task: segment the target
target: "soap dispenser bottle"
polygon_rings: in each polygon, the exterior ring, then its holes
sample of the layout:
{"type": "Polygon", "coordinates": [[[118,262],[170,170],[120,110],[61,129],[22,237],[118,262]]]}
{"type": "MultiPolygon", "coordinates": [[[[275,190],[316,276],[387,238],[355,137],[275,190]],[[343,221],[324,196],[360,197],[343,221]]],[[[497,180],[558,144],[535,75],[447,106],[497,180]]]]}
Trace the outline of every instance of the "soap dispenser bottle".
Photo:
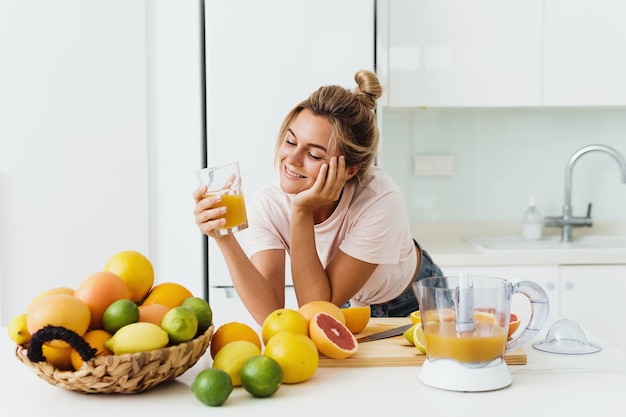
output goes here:
{"type": "Polygon", "coordinates": [[[523,238],[526,240],[540,240],[542,237],[543,217],[537,207],[536,200],[536,196],[531,196],[528,202],[528,206],[524,214],[523,229],[523,238]]]}

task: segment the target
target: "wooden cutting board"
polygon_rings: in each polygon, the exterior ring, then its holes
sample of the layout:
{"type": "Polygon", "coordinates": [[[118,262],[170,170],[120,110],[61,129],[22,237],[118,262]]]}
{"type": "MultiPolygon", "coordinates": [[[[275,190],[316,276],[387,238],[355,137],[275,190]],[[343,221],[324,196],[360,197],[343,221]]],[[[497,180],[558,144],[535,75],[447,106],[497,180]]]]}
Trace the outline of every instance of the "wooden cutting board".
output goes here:
{"type": "MultiPolygon", "coordinates": [[[[366,367],[389,366],[421,366],[427,357],[405,339],[403,335],[393,337],[359,344],[358,352],[346,359],[330,359],[320,354],[320,367],[366,367]]],[[[410,318],[372,318],[364,331],[354,336],[359,337],[386,330],[409,323],[410,318]]],[[[504,355],[505,362],[509,365],[523,365],[527,363],[527,354],[520,348],[504,355]]]]}

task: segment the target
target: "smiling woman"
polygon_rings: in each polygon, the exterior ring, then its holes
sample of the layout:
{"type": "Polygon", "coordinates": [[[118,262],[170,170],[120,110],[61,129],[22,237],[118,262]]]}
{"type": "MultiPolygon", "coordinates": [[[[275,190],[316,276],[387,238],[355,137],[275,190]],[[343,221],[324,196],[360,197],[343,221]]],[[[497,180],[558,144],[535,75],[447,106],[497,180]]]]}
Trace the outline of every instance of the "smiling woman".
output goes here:
{"type": "Polygon", "coordinates": [[[379,138],[374,109],[383,89],[372,71],[360,70],[353,75],[357,86],[352,90],[336,85],[326,85],[319,88],[298,104],[287,114],[278,133],[275,151],[278,180],[260,191],[248,205],[249,228],[245,234],[247,254],[242,248],[234,234],[217,236],[212,233],[219,225],[219,202],[213,198],[202,198],[205,190],[201,187],[194,192],[196,223],[202,232],[214,238],[228,266],[235,289],[249,311],[259,324],[269,315],[285,306],[285,256],[289,253],[291,274],[299,306],[316,301],[331,303],[337,306],[371,306],[371,314],[377,316],[405,316],[419,308],[410,287],[413,280],[441,273],[430,257],[413,240],[405,210],[404,197],[395,183],[380,167],[374,166],[379,138]]]}

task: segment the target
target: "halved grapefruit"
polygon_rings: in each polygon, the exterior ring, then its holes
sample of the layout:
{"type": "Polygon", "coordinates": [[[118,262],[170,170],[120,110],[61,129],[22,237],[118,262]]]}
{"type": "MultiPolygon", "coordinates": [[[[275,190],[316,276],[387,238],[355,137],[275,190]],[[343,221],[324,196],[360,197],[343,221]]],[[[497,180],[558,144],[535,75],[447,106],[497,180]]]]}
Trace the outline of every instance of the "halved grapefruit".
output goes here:
{"type": "Polygon", "coordinates": [[[511,337],[519,327],[521,322],[519,318],[516,314],[512,313],[510,315],[508,333],[508,337],[511,337]]]}
{"type": "Polygon", "coordinates": [[[330,314],[323,312],[319,312],[314,315],[309,324],[309,334],[318,349],[318,351],[329,358],[338,359],[346,358],[357,352],[358,348],[358,343],[355,337],[346,326],[330,314]]]}

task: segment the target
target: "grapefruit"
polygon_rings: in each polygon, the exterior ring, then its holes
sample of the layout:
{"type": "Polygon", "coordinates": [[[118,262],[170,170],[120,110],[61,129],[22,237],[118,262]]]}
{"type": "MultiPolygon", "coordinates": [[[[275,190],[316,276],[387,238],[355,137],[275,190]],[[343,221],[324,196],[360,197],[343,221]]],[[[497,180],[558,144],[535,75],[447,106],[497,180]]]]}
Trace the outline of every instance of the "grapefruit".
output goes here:
{"type": "Polygon", "coordinates": [[[310,337],[317,347],[319,352],[330,358],[337,359],[344,359],[356,353],[358,349],[358,343],[350,330],[342,323],[334,317],[324,312],[320,312],[313,316],[309,325],[309,331],[310,337]]]}
{"type": "Polygon", "coordinates": [[[104,271],[91,274],[76,287],[74,292],[74,296],[86,303],[89,307],[91,314],[90,329],[102,329],[102,316],[109,305],[118,300],[128,298],[130,293],[124,281],[117,275],[113,273],[104,271]]]}
{"type": "MultiPolygon", "coordinates": [[[[48,325],[64,327],[77,333],[78,335],[83,336],[88,329],[91,319],[91,315],[90,310],[87,304],[73,295],[63,294],[56,294],[43,297],[30,304],[27,310],[26,322],[28,331],[32,336],[37,331],[48,325]]],[[[61,340],[54,340],[47,343],[50,346],[59,348],[64,347],[69,347],[69,344],[61,340]]]]}
{"type": "Polygon", "coordinates": [[[264,344],[267,344],[271,337],[282,331],[288,331],[301,334],[305,336],[309,336],[309,323],[305,317],[299,312],[295,310],[286,308],[282,308],[274,311],[267,316],[263,323],[261,331],[261,336],[264,344]]]}
{"type": "Polygon", "coordinates": [[[155,324],[160,325],[162,320],[165,315],[170,309],[169,307],[164,305],[154,303],[156,304],[142,305],[138,306],[139,314],[139,322],[151,322],[155,324]]]}
{"type": "Polygon", "coordinates": [[[311,378],[319,367],[319,355],[318,350],[314,342],[307,336],[303,334],[286,331],[282,331],[273,336],[266,345],[264,355],[273,359],[278,362],[283,372],[283,382],[288,384],[304,382],[311,378]]]}
{"type": "Polygon", "coordinates": [[[298,312],[303,315],[308,323],[312,319],[315,314],[319,312],[325,312],[333,316],[344,324],[346,324],[346,320],[342,309],[336,305],[328,301],[323,301],[313,301],[306,303],[299,307],[298,312]]]}
{"type": "Polygon", "coordinates": [[[508,333],[508,337],[511,337],[519,327],[521,322],[519,318],[516,314],[512,313],[510,315],[508,333]]]}

